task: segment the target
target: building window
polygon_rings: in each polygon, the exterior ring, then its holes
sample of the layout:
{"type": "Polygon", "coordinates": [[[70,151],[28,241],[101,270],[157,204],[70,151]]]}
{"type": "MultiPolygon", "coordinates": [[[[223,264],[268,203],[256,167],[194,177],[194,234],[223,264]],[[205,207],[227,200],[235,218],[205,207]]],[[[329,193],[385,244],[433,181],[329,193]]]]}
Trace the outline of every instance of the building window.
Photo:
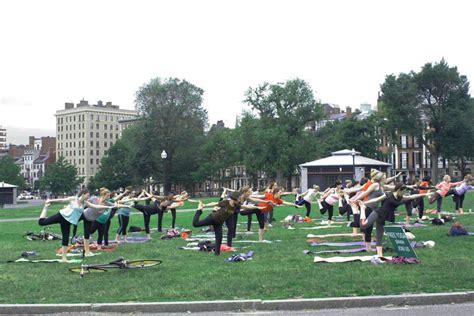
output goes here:
{"type": "Polygon", "coordinates": [[[104,142],[104,147],[107,147],[108,145],[108,143],[106,142],[104,142]]]}
{"type": "Polygon", "coordinates": [[[94,152],[91,148],[90,153],[91,157],[94,153],[94,152]]]}
{"type": "Polygon", "coordinates": [[[90,129],[93,129],[94,125],[93,123],[90,123],[90,129]]]}
{"type": "Polygon", "coordinates": [[[96,150],[96,155],[99,156],[100,155],[100,151],[98,150],[96,150]]]}
{"type": "Polygon", "coordinates": [[[90,147],[93,147],[94,142],[92,141],[90,141],[90,147]]]}
{"type": "Polygon", "coordinates": [[[107,124],[104,124],[104,129],[107,130],[107,124]]]}
{"type": "Polygon", "coordinates": [[[408,136],[404,135],[399,136],[401,137],[401,148],[407,148],[407,137],[408,136]]]}
{"type": "Polygon", "coordinates": [[[403,169],[407,169],[407,153],[401,153],[401,168],[403,169]]]}
{"type": "Polygon", "coordinates": [[[104,137],[106,140],[107,137],[107,133],[104,133],[104,137]]]}
{"type": "Polygon", "coordinates": [[[96,159],[96,164],[99,165],[99,159],[96,159]]]}
{"type": "Polygon", "coordinates": [[[99,138],[99,132],[96,132],[96,138],[99,138]]]}
{"type": "Polygon", "coordinates": [[[90,132],[90,138],[93,138],[93,134],[94,136],[93,132],[90,132]]]}
{"type": "Polygon", "coordinates": [[[99,141],[96,142],[96,147],[99,148],[100,148],[99,141]]]}
{"type": "Polygon", "coordinates": [[[94,163],[94,159],[90,159],[90,164],[92,165],[94,163]]]}
{"type": "Polygon", "coordinates": [[[99,124],[100,123],[96,123],[96,129],[100,129],[99,124]]]}

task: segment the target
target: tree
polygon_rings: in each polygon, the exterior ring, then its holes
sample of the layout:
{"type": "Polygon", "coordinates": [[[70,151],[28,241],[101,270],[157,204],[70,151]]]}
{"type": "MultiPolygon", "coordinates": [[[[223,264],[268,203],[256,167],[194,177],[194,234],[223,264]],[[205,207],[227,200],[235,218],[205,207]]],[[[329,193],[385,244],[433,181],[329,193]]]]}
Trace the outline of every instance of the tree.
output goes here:
{"type": "Polygon", "coordinates": [[[379,144],[376,140],[378,139],[378,119],[376,115],[371,115],[366,119],[360,120],[355,117],[348,118],[342,121],[338,121],[330,123],[315,132],[315,136],[319,139],[319,147],[321,148],[323,156],[329,156],[332,152],[340,150],[345,148],[349,149],[353,148],[362,153],[361,155],[377,159],[380,154],[379,149],[379,144]]]}
{"type": "Polygon", "coordinates": [[[116,190],[120,188],[124,188],[130,185],[134,184],[134,175],[131,156],[132,153],[130,149],[124,141],[120,138],[114,145],[110,147],[105,156],[101,160],[100,168],[94,177],[90,179],[89,186],[90,189],[97,189],[101,187],[106,187],[112,190],[116,190]]]}
{"type": "Polygon", "coordinates": [[[49,191],[55,195],[61,195],[65,193],[71,193],[76,191],[79,186],[82,182],[82,179],[78,177],[78,175],[76,167],[70,164],[61,156],[57,162],[50,165],[46,171],[44,177],[40,181],[40,185],[41,189],[45,191],[49,191]]]}
{"type": "Polygon", "coordinates": [[[296,79],[276,84],[263,83],[255,89],[249,88],[245,95],[245,102],[251,106],[260,116],[260,126],[258,138],[263,149],[262,156],[257,158],[263,165],[264,170],[270,175],[275,174],[279,183],[283,177],[287,178],[287,188],[291,183],[291,179],[298,169],[298,165],[306,160],[308,156],[308,151],[301,147],[301,142],[308,136],[304,129],[307,123],[321,119],[323,115],[322,108],[315,100],[310,85],[301,79],[296,79]]]}
{"type": "Polygon", "coordinates": [[[218,181],[220,187],[224,185],[223,183],[226,179],[225,174],[221,173],[224,169],[240,164],[239,156],[239,140],[237,136],[237,130],[215,125],[214,124],[206,135],[205,141],[201,147],[198,155],[199,159],[199,168],[194,174],[195,180],[201,181],[206,180],[210,181],[210,187],[214,187],[213,182],[218,181]]]}
{"type": "Polygon", "coordinates": [[[7,155],[0,159],[0,182],[3,182],[18,186],[21,191],[25,186],[25,182],[24,178],[20,175],[20,168],[15,162],[13,158],[7,155]]]}
{"type": "Polygon", "coordinates": [[[464,176],[471,171],[467,169],[468,162],[474,160],[474,126],[472,120],[474,116],[474,99],[471,98],[471,105],[465,112],[461,112],[458,108],[450,108],[447,113],[448,116],[456,119],[447,120],[447,126],[443,130],[443,137],[446,141],[444,146],[441,147],[441,155],[445,158],[450,160],[461,172],[462,176],[464,176]]]}
{"type": "Polygon", "coordinates": [[[207,125],[207,112],[202,106],[202,100],[203,90],[186,81],[173,78],[163,80],[156,78],[140,88],[136,94],[136,108],[144,119],[138,123],[131,138],[138,146],[134,146],[136,162],[136,167],[142,176],[147,177],[152,176],[156,179],[163,179],[165,192],[170,192],[172,184],[192,185],[194,179],[191,174],[198,169],[198,159],[197,154],[205,136],[204,130],[207,125]],[[164,149],[167,154],[167,159],[161,159],[161,154],[164,149]]]}
{"type": "Polygon", "coordinates": [[[437,163],[443,147],[447,146],[450,140],[446,136],[453,132],[449,130],[457,124],[450,124],[458,117],[452,117],[453,113],[467,113],[472,105],[469,94],[469,83],[466,77],[459,74],[456,67],[449,67],[443,58],[439,63],[428,63],[424,65],[419,73],[400,74],[399,76],[389,75],[381,86],[381,112],[386,117],[385,127],[396,144],[396,133],[406,133],[418,138],[428,149],[431,156],[432,178],[437,180],[438,176],[437,163]]]}

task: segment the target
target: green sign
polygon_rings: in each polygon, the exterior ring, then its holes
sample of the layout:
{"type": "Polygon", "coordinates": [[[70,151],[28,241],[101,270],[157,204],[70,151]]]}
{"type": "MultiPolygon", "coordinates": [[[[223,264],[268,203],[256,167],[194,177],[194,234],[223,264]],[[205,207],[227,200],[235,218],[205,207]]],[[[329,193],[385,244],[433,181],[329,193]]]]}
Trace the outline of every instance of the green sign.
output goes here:
{"type": "Polygon", "coordinates": [[[414,250],[406,236],[405,232],[403,231],[402,227],[396,226],[386,226],[385,231],[387,235],[390,239],[396,251],[398,256],[413,258],[418,258],[414,250]]]}

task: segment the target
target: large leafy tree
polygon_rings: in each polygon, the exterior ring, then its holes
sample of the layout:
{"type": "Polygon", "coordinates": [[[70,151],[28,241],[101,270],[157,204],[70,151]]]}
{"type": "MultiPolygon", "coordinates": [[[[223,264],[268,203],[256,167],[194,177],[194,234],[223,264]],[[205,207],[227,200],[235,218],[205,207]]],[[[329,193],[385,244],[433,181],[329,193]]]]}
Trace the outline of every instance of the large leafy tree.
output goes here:
{"type": "MultiPolygon", "coordinates": [[[[411,72],[407,74],[402,73],[398,76],[392,75],[387,76],[385,81],[381,86],[381,112],[386,118],[384,125],[390,135],[395,136],[399,133],[406,133],[417,137],[427,148],[431,154],[432,170],[432,176],[434,180],[438,178],[437,162],[443,147],[447,146],[451,140],[446,136],[451,135],[456,125],[454,121],[459,119],[459,116],[453,116],[453,114],[461,115],[469,112],[471,106],[469,92],[469,82],[465,76],[460,75],[456,67],[450,67],[443,58],[439,63],[428,63],[424,65],[419,73],[411,72]]],[[[395,142],[398,138],[392,137],[395,142]]]]}
{"type": "Polygon", "coordinates": [[[106,187],[112,190],[116,190],[120,188],[124,188],[133,184],[135,179],[132,162],[132,152],[126,143],[121,138],[107,151],[106,155],[102,158],[100,168],[94,177],[89,181],[89,189],[97,189],[101,187],[106,187]]]}
{"type": "Polygon", "coordinates": [[[0,159],[0,182],[4,182],[10,184],[15,185],[19,187],[19,189],[23,189],[25,186],[25,182],[24,178],[20,175],[20,168],[15,162],[13,158],[7,155],[0,159]]]}
{"type": "Polygon", "coordinates": [[[44,177],[40,181],[40,186],[42,190],[46,190],[51,192],[56,195],[61,195],[64,193],[68,193],[75,192],[78,188],[82,182],[82,179],[78,177],[78,175],[76,167],[70,164],[61,156],[58,161],[50,165],[45,172],[44,177]]]}
{"type": "Polygon", "coordinates": [[[240,157],[239,153],[240,147],[239,139],[237,135],[237,130],[224,127],[223,126],[213,125],[207,134],[204,144],[201,147],[199,153],[199,168],[194,174],[196,180],[206,180],[211,182],[209,187],[213,187],[213,182],[218,182],[219,186],[223,186],[226,180],[226,175],[224,171],[228,168],[240,164],[240,157]]]}
{"type": "Polygon", "coordinates": [[[360,152],[364,156],[365,156],[377,159],[380,155],[379,149],[380,145],[377,141],[378,137],[378,131],[379,121],[377,115],[372,115],[366,119],[361,120],[354,117],[348,118],[342,121],[338,121],[331,123],[316,131],[315,135],[319,141],[319,146],[324,156],[329,156],[332,152],[340,150],[345,148],[349,149],[353,148],[360,152]]]}
{"type": "Polygon", "coordinates": [[[260,119],[259,140],[264,149],[258,160],[262,162],[264,170],[270,175],[276,174],[277,181],[281,182],[283,177],[287,178],[287,188],[290,184],[291,177],[298,171],[298,165],[308,159],[308,151],[300,145],[307,135],[305,128],[307,123],[318,120],[324,116],[321,106],[316,102],[310,85],[300,78],[280,83],[274,84],[264,83],[255,88],[249,88],[245,95],[245,102],[258,112],[260,119]]]}
{"type": "Polygon", "coordinates": [[[203,90],[184,80],[173,78],[165,79],[155,78],[140,88],[136,94],[136,108],[142,116],[142,120],[138,124],[131,138],[136,145],[134,154],[136,171],[145,178],[152,176],[156,179],[161,179],[164,184],[165,192],[170,192],[172,184],[191,185],[194,180],[192,174],[198,167],[198,150],[204,140],[204,132],[207,125],[207,112],[202,106],[202,100],[203,90]],[[160,158],[163,150],[168,154],[166,159],[160,158]]]}

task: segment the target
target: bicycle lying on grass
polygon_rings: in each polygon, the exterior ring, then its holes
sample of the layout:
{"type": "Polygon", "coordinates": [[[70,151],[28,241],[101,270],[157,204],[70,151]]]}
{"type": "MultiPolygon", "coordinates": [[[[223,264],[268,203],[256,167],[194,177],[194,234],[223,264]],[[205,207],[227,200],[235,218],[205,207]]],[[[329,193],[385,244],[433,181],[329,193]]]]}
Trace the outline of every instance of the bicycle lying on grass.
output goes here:
{"type": "Polygon", "coordinates": [[[45,231],[50,229],[49,227],[45,227],[41,232],[37,233],[32,232],[28,232],[24,235],[22,236],[24,237],[28,240],[32,241],[39,240],[45,241],[54,240],[61,240],[62,236],[58,234],[51,232],[45,231]]]}
{"type": "Polygon", "coordinates": [[[153,259],[139,260],[135,260],[127,261],[122,257],[118,259],[107,264],[81,264],[81,266],[70,268],[69,271],[76,273],[80,273],[82,278],[85,274],[94,273],[98,273],[107,272],[107,269],[137,269],[155,266],[161,264],[162,262],[161,260],[153,259]]]}

